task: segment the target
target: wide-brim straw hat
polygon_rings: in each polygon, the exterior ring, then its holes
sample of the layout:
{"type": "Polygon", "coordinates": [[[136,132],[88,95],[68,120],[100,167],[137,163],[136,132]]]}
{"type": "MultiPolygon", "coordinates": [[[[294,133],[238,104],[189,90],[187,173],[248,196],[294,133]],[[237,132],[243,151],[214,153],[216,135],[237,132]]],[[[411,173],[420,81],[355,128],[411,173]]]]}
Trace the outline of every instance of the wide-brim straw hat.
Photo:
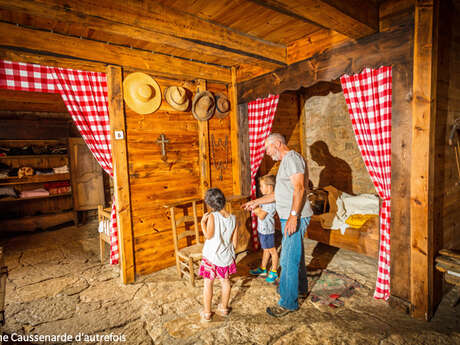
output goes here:
{"type": "Polygon", "coordinates": [[[200,121],[205,121],[212,117],[215,112],[216,106],[215,98],[211,92],[207,91],[203,91],[196,94],[193,99],[192,106],[192,113],[195,118],[200,121]]]}
{"type": "Polygon", "coordinates": [[[227,96],[221,93],[217,93],[215,97],[216,97],[216,111],[215,116],[219,118],[225,118],[229,113],[231,109],[230,102],[227,97],[227,96]]]}
{"type": "Polygon", "coordinates": [[[147,114],[155,112],[160,107],[161,101],[161,90],[159,85],[153,78],[146,74],[141,72],[135,72],[128,75],[123,82],[123,87],[124,99],[130,109],[140,114],[147,114]]]}
{"type": "Polygon", "coordinates": [[[189,107],[190,103],[190,99],[187,96],[187,92],[185,88],[178,86],[170,86],[172,87],[168,87],[165,91],[165,98],[168,104],[174,109],[180,111],[186,111],[189,107]]]}

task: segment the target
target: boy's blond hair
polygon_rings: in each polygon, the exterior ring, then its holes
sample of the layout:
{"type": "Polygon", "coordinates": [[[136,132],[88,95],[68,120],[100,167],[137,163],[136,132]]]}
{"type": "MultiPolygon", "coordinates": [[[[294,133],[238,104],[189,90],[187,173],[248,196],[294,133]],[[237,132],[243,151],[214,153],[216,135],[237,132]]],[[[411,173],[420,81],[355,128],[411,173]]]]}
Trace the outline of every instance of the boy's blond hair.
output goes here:
{"type": "Polygon", "coordinates": [[[276,183],[276,178],[275,176],[271,174],[269,174],[262,176],[259,180],[259,182],[263,182],[264,184],[269,185],[274,187],[276,183]]]}

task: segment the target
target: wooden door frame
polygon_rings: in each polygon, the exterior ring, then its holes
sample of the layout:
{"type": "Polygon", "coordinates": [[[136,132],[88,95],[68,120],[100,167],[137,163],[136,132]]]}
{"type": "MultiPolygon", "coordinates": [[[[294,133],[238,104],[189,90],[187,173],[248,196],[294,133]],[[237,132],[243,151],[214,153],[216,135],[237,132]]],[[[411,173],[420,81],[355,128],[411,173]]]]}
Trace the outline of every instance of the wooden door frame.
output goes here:
{"type": "Polygon", "coordinates": [[[410,245],[410,292],[411,312],[413,317],[426,320],[431,319],[435,308],[434,301],[434,212],[433,208],[434,192],[434,148],[435,140],[437,70],[438,0],[417,0],[415,11],[413,75],[412,126],[411,167],[410,188],[411,192],[410,209],[411,238],[410,245]]]}
{"type": "Polygon", "coordinates": [[[123,102],[123,72],[121,67],[109,65],[107,69],[108,105],[109,105],[110,125],[112,160],[114,175],[114,185],[115,203],[117,211],[118,237],[120,270],[121,274],[121,279],[124,284],[135,282],[135,272],[132,219],[131,212],[131,204],[128,165],[127,146],[125,116],[123,102]],[[115,132],[123,134],[121,138],[115,138],[115,132]]]}

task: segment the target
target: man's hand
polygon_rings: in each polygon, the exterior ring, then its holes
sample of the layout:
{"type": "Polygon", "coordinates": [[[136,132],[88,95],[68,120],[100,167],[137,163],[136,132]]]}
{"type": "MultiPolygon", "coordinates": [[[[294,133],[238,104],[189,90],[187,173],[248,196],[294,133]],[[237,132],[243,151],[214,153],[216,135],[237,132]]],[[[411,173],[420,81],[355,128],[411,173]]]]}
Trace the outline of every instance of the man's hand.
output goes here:
{"type": "Polygon", "coordinates": [[[286,223],[284,231],[285,232],[284,234],[286,237],[288,233],[289,235],[289,236],[293,234],[297,231],[297,226],[298,220],[297,216],[294,216],[290,215],[286,223]]]}

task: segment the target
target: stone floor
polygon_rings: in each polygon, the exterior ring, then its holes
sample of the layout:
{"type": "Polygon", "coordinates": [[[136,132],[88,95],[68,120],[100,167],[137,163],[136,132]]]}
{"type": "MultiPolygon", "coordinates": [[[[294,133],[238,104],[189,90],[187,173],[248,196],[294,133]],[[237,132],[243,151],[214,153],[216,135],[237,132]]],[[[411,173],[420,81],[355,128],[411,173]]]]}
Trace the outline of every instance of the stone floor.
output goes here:
{"type": "Polygon", "coordinates": [[[202,279],[193,289],[177,277],[174,267],[146,276],[140,277],[136,283],[125,286],[120,283],[118,268],[100,264],[96,222],[79,228],[72,227],[50,232],[45,232],[13,238],[3,243],[9,273],[6,297],[6,325],[2,328],[5,334],[35,343],[66,343],[61,340],[40,342],[24,336],[36,335],[61,336],[65,334],[80,338],[67,343],[78,344],[115,344],[123,340],[124,344],[352,344],[377,344],[381,345],[400,344],[460,344],[460,306],[452,308],[452,303],[460,291],[452,288],[444,298],[433,320],[429,323],[413,320],[405,313],[399,302],[393,305],[372,299],[376,270],[376,261],[344,250],[337,250],[305,240],[307,248],[306,259],[311,271],[327,265],[328,270],[343,274],[357,281],[362,285],[353,296],[344,299],[345,305],[335,309],[305,300],[299,311],[278,319],[270,318],[264,309],[278,300],[275,288],[264,281],[247,277],[248,267],[257,263],[257,255],[246,256],[239,264],[239,274],[233,278],[231,306],[233,310],[228,319],[216,316],[210,324],[200,324],[198,314],[201,307],[202,279]],[[107,338],[97,340],[96,336],[107,338]]]}

